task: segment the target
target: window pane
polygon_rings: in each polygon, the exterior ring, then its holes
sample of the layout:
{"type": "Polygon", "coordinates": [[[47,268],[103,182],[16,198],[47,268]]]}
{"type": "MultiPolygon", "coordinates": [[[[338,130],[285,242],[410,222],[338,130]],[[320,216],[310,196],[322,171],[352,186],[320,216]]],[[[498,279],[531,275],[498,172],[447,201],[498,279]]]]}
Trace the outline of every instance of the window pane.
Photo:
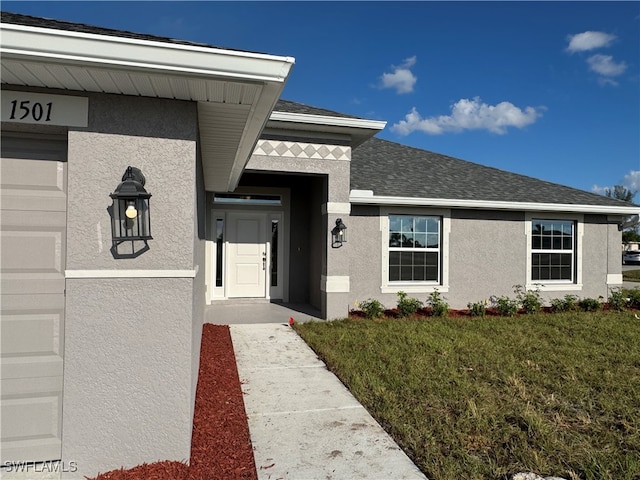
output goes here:
{"type": "Polygon", "coordinates": [[[403,281],[411,281],[412,279],[412,267],[410,266],[402,266],[400,269],[400,280],[403,281]]]}
{"type": "Polygon", "coordinates": [[[430,233],[439,233],[439,225],[440,221],[439,218],[435,217],[428,217],[427,222],[427,231],[430,233]]]}
{"type": "Polygon", "coordinates": [[[392,232],[400,232],[401,217],[395,216],[390,216],[389,219],[389,231],[392,232]]]}
{"type": "Polygon", "coordinates": [[[532,280],[572,280],[572,254],[546,254],[532,253],[532,280]]]}
{"type": "Polygon", "coordinates": [[[412,233],[402,233],[401,241],[402,243],[402,247],[408,248],[412,248],[414,246],[413,235],[412,233]]]}
{"type": "Polygon", "coordinates": [[[396,281],[400,280],[400,252],[394,251],[389,253],[389,281],[396,281]]]}
{"type": "Polygon", "coordinates": [[[417,248],[425,248],[427,245],[427,235],[423,233],[419,233],[414,235],[414,247],[417,248]]]}
{"type": "Polygon", "coordinates": [[[423,233],[427,231],[427,218],[423,217],[416,217],[414,220],[414,226],[415,232],[419,232],[423,233]]]}
{"type": "Polygon", "coordinates": [[[428,252],[426,255],[426,280],[433,281],[439,280],[439,254],[435,252],[428,252]]]}
{"type": "Polygon", "coordinates": [[[405,233],[409,233],[413,232],[413,217],[401,217],[401,232],[405,233]]]}
{"type": "Polygon", "coordinates": [[[214,197],[213,202],[217,204],[232,204],[255,205],[281,205],[281,199],[280,195],[245,194],[223,193],[213,195],[214,197]]]}
{"type": "Polygon", "coordinates": [[[393,251],[389,253],[389,281],[439,281],[439,252],[415,252],[409,251],[405,252],[393,251]]]}
{"type": "Polygon", "coordinates": [[[415,265],[426,265],[426,261],[427,253],[425,252],[414,252],[413,260],[415,265]]]}
{"type": "Polygon", "coordinates": [[[401,245],[401,234],[397,232],[390,232],[389,237],[389,247],[400,247],[401,245]]]}
{"type": "Polygon", "coordinates": [[[224,234],[224,219],[216,219],[216,287],[223,287],[223,256],[224,234]]]}
{"type": "Polygon", "coordinates": [[[279,229],[278,231],[279,224],[279,220],[272,220],[271,256],[271,286],[276,287],[278,284],[278,243],[279,229]]]}
{"type": "Polygon", "coordinates": [[[532,238],[532,249],[540,249],[541,247],[541,237],[538,235],[534,235],[532,238]]]}

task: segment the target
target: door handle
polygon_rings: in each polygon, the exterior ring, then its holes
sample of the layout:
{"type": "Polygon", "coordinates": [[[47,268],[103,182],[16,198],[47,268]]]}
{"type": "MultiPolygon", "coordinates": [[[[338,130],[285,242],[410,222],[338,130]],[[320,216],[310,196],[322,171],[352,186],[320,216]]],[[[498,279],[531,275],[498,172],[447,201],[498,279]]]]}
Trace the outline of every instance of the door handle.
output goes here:
{"type": "Polygon", "coordinates": [[[262,255],[263,270],[266,270],[266,252],[263,252],[262,255]]]}

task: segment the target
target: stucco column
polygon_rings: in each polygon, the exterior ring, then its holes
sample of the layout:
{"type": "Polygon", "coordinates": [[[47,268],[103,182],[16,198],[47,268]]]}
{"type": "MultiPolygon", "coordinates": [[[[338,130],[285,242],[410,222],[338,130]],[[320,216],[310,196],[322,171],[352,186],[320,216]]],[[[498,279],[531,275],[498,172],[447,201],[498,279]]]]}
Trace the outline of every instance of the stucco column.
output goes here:
{"type": "Polygon", "coordinates": [[[326,263],[321,282],[321,292],[323,299],[323,317],[327,319],[345,318],[349,312],[350,272],[350,260],[357,245],[349,241],[350,211],[349,196],[350,182],[350,161],[340,161],[328,174],[327,203],[322,206],[323,220],[327,226],[327,246],[326,263]],[[340,246],[332,244],[331,230],[335,227],[337,218],[340,218],[347,228],[347,241],[340,246]]]}
{"type": "Polygon", "coordinates": [[[62,461],[77,464],[77,472],[65,474],[64,478],[82,478],[113,469],[164,460],[187,460],[190,456],[194,377],[197,373],[195,335],[198,323],[193,320],[196,270],[194,249],[196,200],[196,112],[193,103],[97,95],[90,98],[90,121],[88,129],[68,132],[68,196],[66,302],[62,444],[62,461]],[[139,168],[147,178],[145,187],[152,195],[150,203],[151,231],[150,249],[133,258],[115,258],[111,251],[110,197],[128,165],[139,168]]]}

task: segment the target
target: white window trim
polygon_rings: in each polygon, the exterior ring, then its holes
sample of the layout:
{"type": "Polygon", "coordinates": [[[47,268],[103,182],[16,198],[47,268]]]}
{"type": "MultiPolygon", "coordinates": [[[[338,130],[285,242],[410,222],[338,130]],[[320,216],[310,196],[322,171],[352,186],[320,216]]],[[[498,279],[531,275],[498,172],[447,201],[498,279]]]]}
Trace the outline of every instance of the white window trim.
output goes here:
{"type": "Polygon", "coordinates": [[[449,240],[451,225],[451,209],[431,209],[415,207],[382,207],[380,210],[381,251],[382,255],[381,274],[381,293],[395,293],[402,291],[409,293],[431,293],[437,290],[444,293],[449,292],[449,240]],[[441,248],[440,283],[428,282],[389,282],[389,275],[389,215],[401,215],[426,216],[438,216],[442,218],[441,231],[441,248]]]}
{"type": "Polygon", "coordinates": [[[580,214],[571,214],[530,212],[526,212],[525,217],[525,232],[527,248],[526,265],[526,277],[525,288],[529,290],[552,291],[581,291],[583,287],[582,278],[582,249],[584,230],[584,215],[580,214]],[[532,220],[562,220],[574,222],[575,226],[575,269],[574,273],[575,277],[574,281],[560,280],[553,280],[541,282],[531,280],[532,265],[532,220]]]}

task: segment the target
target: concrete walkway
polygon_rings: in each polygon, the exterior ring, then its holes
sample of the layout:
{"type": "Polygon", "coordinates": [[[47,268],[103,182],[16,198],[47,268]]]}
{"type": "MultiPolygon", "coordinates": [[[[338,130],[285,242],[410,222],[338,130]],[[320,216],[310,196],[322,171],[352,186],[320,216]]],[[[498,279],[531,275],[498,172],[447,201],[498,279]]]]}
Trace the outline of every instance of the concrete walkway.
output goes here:
{"type": "Polygon", "coordinates": [[[293,479],[297,480],[344,479],[382,479],[386,480],[426,478],[398,446],[295,332],[286,323],[230,325],[244,399],[259,480],[293,479]]]}

